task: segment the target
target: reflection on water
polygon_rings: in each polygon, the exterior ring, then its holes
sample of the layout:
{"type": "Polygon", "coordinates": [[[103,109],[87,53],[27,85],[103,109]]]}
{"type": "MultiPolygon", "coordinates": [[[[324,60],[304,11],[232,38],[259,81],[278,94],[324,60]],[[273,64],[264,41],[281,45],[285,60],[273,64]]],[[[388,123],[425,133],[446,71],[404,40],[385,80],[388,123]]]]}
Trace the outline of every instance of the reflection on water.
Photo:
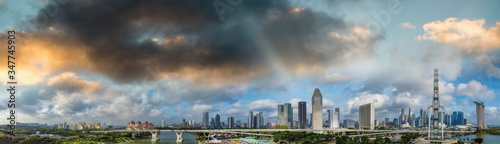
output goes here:
{"type": "Polygon", "coordinates": [[[475,142],[472,140],[476,138],[480,137],[478,138],[483,138],[483,143],[486,144],[490,144],[499,143],[500,141],[500,135],[496,135],[482,134],[477,134],[473,135],[469,135],[465,136],[457,137],[459,139],[463,142],[466,142],[468,137],[470,142],[475,142]]]}
{"type": "MultiPolygon", "coordinates": [[[[142,139],[137,140],[133,142],[123,142],[119,144],[172,144],[176,143],[177,136],[176,135],[174,132],[162,132],[159,137],[160,137],[160,140],[155,142],[155,141],[152,142],[150,138],[142,139]]],[[[196,137],[196,136],[189,133],[184,133],[183,136],[184,140],[183,144],[197,144],[196,137]]]]}

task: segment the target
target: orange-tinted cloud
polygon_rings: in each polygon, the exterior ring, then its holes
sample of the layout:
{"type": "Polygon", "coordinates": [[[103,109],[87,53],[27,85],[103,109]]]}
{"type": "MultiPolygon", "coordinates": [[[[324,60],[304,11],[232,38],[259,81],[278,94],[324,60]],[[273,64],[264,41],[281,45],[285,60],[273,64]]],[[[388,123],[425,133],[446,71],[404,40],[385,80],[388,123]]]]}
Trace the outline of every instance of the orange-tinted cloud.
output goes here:
{"type": "Polygon", "coordinates": [[[497,22],[495,26],[485,27],[485,19],[472,20],[466,19],[461,19],[450,17],[443,21],[436,21],[424,24],[423,27],[426,33],[417,37],[418,40],[432,40],[441,43],[452,45],[463,49],[469,52],[483,52],[491,50],[500,48],[500,22],[497,22]]]}

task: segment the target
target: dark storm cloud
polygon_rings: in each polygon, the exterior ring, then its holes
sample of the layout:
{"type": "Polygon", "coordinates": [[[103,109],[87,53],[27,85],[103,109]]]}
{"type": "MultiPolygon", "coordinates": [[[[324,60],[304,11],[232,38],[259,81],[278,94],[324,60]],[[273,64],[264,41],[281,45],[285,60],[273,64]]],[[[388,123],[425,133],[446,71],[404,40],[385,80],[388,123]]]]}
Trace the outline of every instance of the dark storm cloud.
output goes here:
{"type": "MultiPolygon", "coordinates": [[[[75,54],[87,56],[92,70],[106,75],[119,82],[127,82],[141,80],[146,73],[145,66],[159,64],[160,73],[182,75],[188,72],[183,68],[192,68],[196,70],[208,70],[213,73],[222,73],[229,78],[254,73],[261,74],[270,71],[269,57],[274,57],[280,60],[286,69],[293,70],[299,65],[315,65],[326,66],[337,63],[341,63],[342,59],[337,59],[354,47],[355,43],[368,43],[368,46],[361,48],[361,52],[353,53],[361,57],[370,56],[373,51],[368,47],[381,38],[376,36],[353,42],[346,42],[339,38],[329,38],[328,34],[333,31],[340,33],[346,33],[350,27],[341,18],[334,18],[324,13],[305,9],[297,9],[291,6],[285,1],[255,0],[243,2],[224,14],[224,21],[220,20],[214,7],[212,1],[195,1],[185,0],[157,1],[153,0],[143,1],[71,1],[60,6],[57,15],[49,19],[48,24],[40,29],[52,27],[62,32],[48,35],[65,40],[75,40],[75,43],[83,44],[84,53],[75,54]],[[159,42],[154,42],[151,38],[157,38],[159,42]]],[[[66,49],[82,49],[82,47],[65,46],[66,49]]]]}

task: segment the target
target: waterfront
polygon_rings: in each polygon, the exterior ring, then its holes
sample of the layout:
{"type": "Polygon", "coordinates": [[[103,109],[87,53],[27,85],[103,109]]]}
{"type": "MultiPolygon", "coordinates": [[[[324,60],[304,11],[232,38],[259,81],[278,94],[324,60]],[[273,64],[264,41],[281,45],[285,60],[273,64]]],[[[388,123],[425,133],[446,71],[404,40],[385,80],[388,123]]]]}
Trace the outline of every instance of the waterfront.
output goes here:
{"type": "MultiPolygon", "coordinates": [[[[152,142],[150,138],[140,139],[133,142],[122,142],[118,144],[171,144],[176,143],[176,134],[172,132],[162,132],[160,135],[160,140],[155,142],[152,142]]],[[[184,139],[184,140],[183,144],[197,144],[196,137],[196,136],[190,133],[184,133],[183,137],[184,139]]]]}
{"type": "Polygon", "coordinates": [[[483,134],[472,134],[474,135],[469,135],[465,136],[457,137],[458,138],[463,142],[466,142],[468,137],[469,139],[469,141],[472,142],[474,141],[471,139],[479,138],[477,137],[482,138],[483,138],[484,141],[482,142],[485,144],[489,144],[498,143],[500,140],[500,135],[483,134]]]}

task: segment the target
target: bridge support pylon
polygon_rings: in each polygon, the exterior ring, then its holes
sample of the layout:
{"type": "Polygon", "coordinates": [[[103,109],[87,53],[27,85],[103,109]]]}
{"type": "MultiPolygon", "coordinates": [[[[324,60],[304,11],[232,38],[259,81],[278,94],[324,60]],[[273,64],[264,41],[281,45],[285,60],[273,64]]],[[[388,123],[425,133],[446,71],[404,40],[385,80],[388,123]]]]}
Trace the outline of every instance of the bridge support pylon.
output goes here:
{"type": "Polygon", "coordinates": [[[175,132],[177,136],[177,138],[176,142],[183,142],[183,132],[175,132]]]}
{"type": "Polygon", "coordinates": [[[136,138],[137,137],[137,133],[133,132],[132,134],[132,138],[136,138]]]}
{"type": "Polygon", "coordinates": [[[159,141],[160,138],[159,137],[160,132],[159,131],[157,132],[150,132],[152,136],[151,139],[152,137],[151,141],[159,141]]]}

